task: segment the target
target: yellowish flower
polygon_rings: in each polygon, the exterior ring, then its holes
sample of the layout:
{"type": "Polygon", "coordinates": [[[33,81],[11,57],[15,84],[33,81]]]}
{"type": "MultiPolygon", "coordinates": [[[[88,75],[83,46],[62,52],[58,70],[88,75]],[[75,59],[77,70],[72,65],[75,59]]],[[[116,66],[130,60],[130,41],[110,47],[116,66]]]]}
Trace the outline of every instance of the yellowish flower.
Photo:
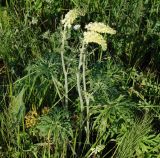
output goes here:
{"type": "Polygon", "coordinates": [[[33,127],[37,122],[37,119],[38,115],[36,111],[34,110],[32,111],[30,111],[26,114],[25,119],[25,123],[27,128],[33,127]]]}
{"type": "Polygon", "coordinates": [[[64,26],[65,27],[71,28],[71,26],[77,17],[82,16],[84,16],[84,11],[82,11],[78,9],[75,9],[71,10],[66,14],[64,20],[63,18],[62,23],[64,26]]]}
{"type": "Polygon", "coordinates": [[[110,27],[105,25],[104,23],[96,22],[92,23],[90,23],[84,27],[86,28],[86,29],[90,31],[94,31],[99,33],[103,33],[114,34],[116,33],[116,31],[110,27]]]}
{"type": "Polygon", "coordinates": [[[102,35],[96,32],[92,31],[87,31],[89,32],[84,32],[84,41],[86,44],[91,43],[96,43],[100,45],[101,45],[102,49],[105,50],[107,49],[107,44],[105,40],[102,35]]]}

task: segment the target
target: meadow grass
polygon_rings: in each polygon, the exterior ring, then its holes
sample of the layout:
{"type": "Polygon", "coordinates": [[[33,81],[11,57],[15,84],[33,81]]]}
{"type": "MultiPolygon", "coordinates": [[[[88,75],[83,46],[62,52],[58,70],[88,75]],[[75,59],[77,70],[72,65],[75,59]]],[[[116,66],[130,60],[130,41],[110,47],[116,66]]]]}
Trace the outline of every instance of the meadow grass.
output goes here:
{"type": "Polygon", "coordinates": [[[57,1],[51,0],[37,0],[33,1],[27,0],[13,0],[11,1],[1,1],[0,12],[0,121],[1,128],[0,131],[0,157],[17,158],[67,158],[102,158],[115,157],[119,158],[146,157],[158,157],[160,152],[160,131],[159,127],[160,121],[160,110],[159,103],[160,99],[159,76],[159,51],[160,45],[159,32],[160,20],[158,16],[160,13],[160,5],[159,0],[106,0],[102,1],[94,0],[90,1],[86,0],[61,0],[57,1]]]}

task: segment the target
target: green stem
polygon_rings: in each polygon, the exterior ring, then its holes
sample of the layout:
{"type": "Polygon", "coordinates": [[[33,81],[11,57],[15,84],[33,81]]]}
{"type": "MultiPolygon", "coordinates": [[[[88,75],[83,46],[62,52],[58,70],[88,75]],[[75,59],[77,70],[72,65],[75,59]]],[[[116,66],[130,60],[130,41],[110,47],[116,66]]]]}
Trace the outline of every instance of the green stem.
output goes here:
{"type": "Polygon", "coordinates": [[[65,47],[66,33],[66,28],[64,28],[64,30],[62,32],[62,38],[61,53],[61,57],[62,65],[64,76],[65,82],[64,86],[65,88],[65,105],[68,110],[68,74],[66,70],[64,58],[64,52],[65,48],[63,47],[65,47]]]}
{"type": "Polygon", "coordinates": [[[89,137],[90,133],[89,128],[89,98],[87,96],[86,79],[86,55],[84,51],[83,53],[83,62],[82,60],[83,64],[82,63],[83,71],[83,75],[82,73],[83,77],[83,88],[84,94],[86,105],[87,119],[87,129],[86,133],[87,137],[87,143],[89,143],[89,137]]]}
{"type": "Polygon", "coordinates": [[[84,44],[83,42],[82,47],[80,51],[79,63],[78,68],[77,75],[76,73],[77,79],[77,87],[80,101],[81,111],[82,113],[84,109],[84,104],[82,96],[82,91],[80,83],[81,83],[80,75],[80,71],[83,63],[83,56],[84,48],[84,44]]]}

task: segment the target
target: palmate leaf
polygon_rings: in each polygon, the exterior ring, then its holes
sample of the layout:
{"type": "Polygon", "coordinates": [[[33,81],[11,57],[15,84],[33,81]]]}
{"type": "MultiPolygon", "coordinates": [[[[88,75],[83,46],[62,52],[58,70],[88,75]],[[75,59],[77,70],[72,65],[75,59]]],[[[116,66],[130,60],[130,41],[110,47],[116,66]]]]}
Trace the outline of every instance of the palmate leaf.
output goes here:
{"type": "Polygon", "coordinates": [[[92,110],[93,110],[92,113],[95,117],[94,116],[95,120],[93,126],[98,132],[98,133],[100,136],[106,132],[104,131],[109,131],[111,135],[111,137],[115,134],[119,133],[123,135],[124,133],[131,124],[132,124],[133,120],[133,114],[134,104],[131,102],[125,100],[123,96],[119,96],[118,98],[112,101],[106,101],[106,104],[93,107],[92,110]]]}
{"type": "Polygon", "coordinates": [[[55,141],[59,140],[59,143],[62,143],[69,139],[69,137],[72,137],[73,135],[71,125],[69,121],[69,117],[68,113],[64,110],[63,109],[53,108],[49,113],[48,115],[43,115],[45,116],[40,117],[39,122],[36,127],[36,128],[39,132],[39,136],[47,138],[49,133],[54,142],[55,141]]]}
{"type": "Polygon", "coordinates": [[[25,87],[27,94],[25,100],[30,102],[32,100],[37,107],[40,107],[45,100],[45,104],[51,104],[57,102],[57,100],[54,100],[60,98],[60,100],[62,99],[63,95],[63,86],[61,83],[61,79],[60,81],[61,76],[59,76],[61,68],[60,70],[60,68],[59,59],[58,59],[56,54],[52,53],[54,54],[47,54],[33,62],[28,66],[27,65],[26,70],[27,74],[26,75],[15,82],[16,88],[19,89],[19,87],[25,87]]]}

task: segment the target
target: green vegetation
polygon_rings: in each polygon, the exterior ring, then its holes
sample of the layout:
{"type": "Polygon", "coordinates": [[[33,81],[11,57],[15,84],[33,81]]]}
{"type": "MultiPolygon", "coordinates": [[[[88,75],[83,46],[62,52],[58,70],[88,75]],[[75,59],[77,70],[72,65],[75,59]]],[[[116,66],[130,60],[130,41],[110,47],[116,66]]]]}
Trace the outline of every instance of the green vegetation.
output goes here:
{"type": "Polygon", "coordinates": [[[5,158],[159,158],[160,149],[160,81],[159,77],[160,61],[160,0],[85,0],[42,0],[1,0],[0,13],[0,128],[0,157],[5,158]]]}

